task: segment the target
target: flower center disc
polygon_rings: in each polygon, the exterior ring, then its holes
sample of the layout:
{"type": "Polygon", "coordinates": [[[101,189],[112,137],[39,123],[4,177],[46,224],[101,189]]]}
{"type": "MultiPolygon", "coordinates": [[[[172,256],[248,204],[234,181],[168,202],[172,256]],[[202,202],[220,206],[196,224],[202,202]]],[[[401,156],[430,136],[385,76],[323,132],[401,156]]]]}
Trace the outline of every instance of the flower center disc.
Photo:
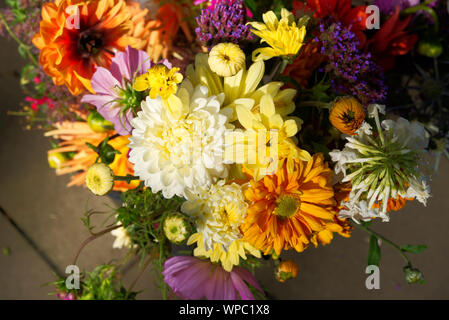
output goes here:
{"type": "Polygon", "coordinates": [[[278,216],[282,218],[287,218],[291,217],[296,214],[300,207],[300,200],[294,197],[290,196],[281,196],[277,202],[277,205],[275,210],[274,213],[278,216]]]}
{"type": "Polygon", "coordinates": [[[93,54],[95,54],[102,48],[103,44],[102,35],[101,33],[89,30],[85,30],[79,34],[78,47],[80,51],[83,58],[86,58],[93,54]]]}

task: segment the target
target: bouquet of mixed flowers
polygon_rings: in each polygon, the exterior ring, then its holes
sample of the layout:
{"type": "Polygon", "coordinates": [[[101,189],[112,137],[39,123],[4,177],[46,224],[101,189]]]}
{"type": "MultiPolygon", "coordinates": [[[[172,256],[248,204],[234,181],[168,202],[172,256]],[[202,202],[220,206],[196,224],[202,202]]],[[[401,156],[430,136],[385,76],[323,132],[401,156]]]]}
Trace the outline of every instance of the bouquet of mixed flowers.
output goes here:
{"type": "MultiPolygon", "coordinates": [[[[444,1],[377,1],[357,5],[348,0],[211,0],[53,0],[7,0],[8,8],[1,11],[2,31],[18,41],[20,54],[31,61],[22,70],[21,82],[27,95],[22,112],[29,127],[41,127],[53,143],[47,159],[58,175],[71,174],[69,186],[84,185],[99,197],[118,190],[121,204],[110,215],[109,225],[102,231],[93,234],[90,219],[95,212],[88,211],[83,219],[94,239],[110,231],[116,238],[113,247],[129,249],[129,254],[140,256],[142,270],[153,261],[164,299],[176,295],[185,299],[260,299],[266,296],[253,274],[263,259],[272,261],[276,279],[283,282],[298,275],[298,265],[281,257],[284,250],[302,252],[309,247],[330,244],[335,233],[348,239],[354,226],[371,234],[368,265],[379,265],[381,239],[400,251],[406,262],[404,269],[407,283],[423,283],[423,274],[411,264],[406,252],[422,252],[425,245],[397,245],[371,229],[372,220],[387,222],[410,201],[415,200],[425,205],[430,196],[429,183],[442,155],[449,156],[449,36],[449,4],[444,1]]],[[[61,299],[134,299],[137,293],[125,289],[117,279],[117,265],[103,265],[84,275],[79,290],[68,290],[63,279],[56,282],[61,299]]]]}

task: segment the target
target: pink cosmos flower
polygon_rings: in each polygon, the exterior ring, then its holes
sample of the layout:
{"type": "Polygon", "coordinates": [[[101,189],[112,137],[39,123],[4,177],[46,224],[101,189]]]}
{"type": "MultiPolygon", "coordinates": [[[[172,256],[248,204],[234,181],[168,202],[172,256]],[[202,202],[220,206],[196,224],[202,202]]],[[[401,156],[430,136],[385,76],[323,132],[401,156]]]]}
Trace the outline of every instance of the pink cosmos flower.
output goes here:
{"type": "Polygon", "coordinates": [[[99,67],[98,66],[91,80],[91,85],[96,94],[85,94],[80,102],[89,103],[96,106],[98,112],[107,120],[113,123],[114,127],[118,134],[123,135],[129,135],[133,129],[129,121],[134,118],[134,110],[140,107],[140,103],[143,98],[143,94],[132,89],[132,83],[134,78],[146,72],[153,65],[147,53],[128,46],[125,51],[116,53],[109,68],[99,67]]]}
{"type": "Polygon", "coordinates": [[[219,265],[213,264],[207,260],[202,260],[194,257],[186,256],[176,256],[166,260],[163,272],[164,280],[177,295],[184,299],[198,300],[204,297],[209,300],[236,300],[240,297],[243,300],[255,300],[247,284],[249,284],[258,290],[263,294],[263,292],[253,275],[248,271],[239,267],[234,267],[231,272],[227,272],[219,265]]]}

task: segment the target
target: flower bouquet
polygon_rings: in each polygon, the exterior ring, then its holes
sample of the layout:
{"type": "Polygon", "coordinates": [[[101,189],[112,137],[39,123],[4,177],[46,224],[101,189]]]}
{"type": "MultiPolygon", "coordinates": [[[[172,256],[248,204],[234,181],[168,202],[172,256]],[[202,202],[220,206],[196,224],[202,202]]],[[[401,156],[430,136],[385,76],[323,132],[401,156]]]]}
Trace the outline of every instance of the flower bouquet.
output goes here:
{"type": "MultiPolygon", "coordinates": [[[[387,222],[410,201],[427,202],[430,195],[429,183],[443,155],[448,156],[449,139],[449,50],[449,9],[446,1],[376,1],[364,4],[343,0],[212,0],[127,1],[123,0],[7,0],[8,9],[1,10],[2,32],[17,41],[20,55],[29,60],[20,77],[27,96],[20,114],[25,116],[27,128],[42,128],[54,147],[48,151],[48,162],[58,175],[71,174],[69,186],[84,186],[100,197],[112,191],[120,192],[120,204],[110,212],[107,228],[94,234],[90,218],[95,212],[87,211],[83,220],[92,235],[89,241],[111,232],[116,238],[113,248],[127,248],[130,255],[140,257],[142,272],[152,262],[159,276],[162,298],[205,299],[264,299],[267,295],[252,274],[263,262],[272,264],[275,278],[283,283],[298,276],[298,265],[281,254],[288,250],[299,252],[331,243],[334,236],[349,238],[354,227],[370,234],[368,265],[375,268],[380,262],[379,239],[397,249],[406,262],[404,270],[407,283],[424,283],[423,275],[411,262],[407,254],[425,251],[425,245],[398,245],[371,229],[375,223],[387,222]]],[[[121,285],[118,266],[111,263],[82,274],[81,285],[70,289],[63,277],[55,282],[59,299],[135,299],[137,293],[121,285]]]]}

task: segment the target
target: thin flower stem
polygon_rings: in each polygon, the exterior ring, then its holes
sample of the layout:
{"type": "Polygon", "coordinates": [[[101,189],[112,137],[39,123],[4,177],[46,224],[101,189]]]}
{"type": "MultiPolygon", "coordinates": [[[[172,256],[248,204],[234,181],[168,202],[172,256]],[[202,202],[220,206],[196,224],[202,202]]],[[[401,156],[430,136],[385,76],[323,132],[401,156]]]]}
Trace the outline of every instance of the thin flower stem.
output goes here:
{"type": "Polygon", "coordinates": [[[19,47],[22,47],[25,51],[28,57],[31,61],[36,67],[39,67],[39,64],[34,55],[30,52],[29,47],[29,46],[22,42],[15,34],[12,30],[3,14],[0,11],[0,19],[3,23],[10,36],[19,44],[19,47]]]}
{"type": "Polygon", "coordinates": [[[146,262],[145,263],[137,276],[130,286],[128,290],[128,292],[131,292],[137,282],[140,278],[144,272],[145,270],[153,259],[154,258],[152,254],[150,254],[146,262]]]}
{"type": "Polygon", "coordinates": [[[394,248],[398,250],[400,254],[403,258],[409,267],[410,265],[411,267],[411,262],[407,256],[404,252],[400,247],[400,246],[376,232],[370,229],[370,228],[363,225],[362,224],[354,223],[353,225],[360,229],[365,231],[366,232],[387,243],[394,248]]]}
{"type": "Polygon", "coordinates": [[[127,181],[125,182],[129,183],[133,180],[140,180],[140,178],[132,175],[128,175],[126,176],[114,176],[114,180],[117,181],[127,181]]]}
{"type": "Polygon", "coordinates": [[[80,254],[84,247],[92,241],[101,236],[107,233],[120,227],[122,227],[122,224],[120,224],[108,228],[104,230],[94,234],[85,240],[83,242],[79,248],[72,264],[75,265],[80,254]]]}

